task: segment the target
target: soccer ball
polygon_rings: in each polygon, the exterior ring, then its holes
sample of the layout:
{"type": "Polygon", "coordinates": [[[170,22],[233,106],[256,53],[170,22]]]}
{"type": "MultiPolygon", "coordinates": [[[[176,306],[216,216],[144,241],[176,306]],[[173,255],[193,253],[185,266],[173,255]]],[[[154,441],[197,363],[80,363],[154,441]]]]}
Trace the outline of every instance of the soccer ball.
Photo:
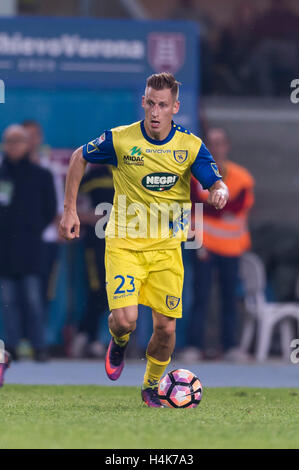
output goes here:
{"type": "Polygon", "coordinates": [[[167,407],[174,408],[194,408],[198,406],[202,397],[202,385],[200,381],[191,371],[184,369],[177,369],[172,371],[171,371],[160,380],[158,388],[158,394],[161,404],[167,407]]]}

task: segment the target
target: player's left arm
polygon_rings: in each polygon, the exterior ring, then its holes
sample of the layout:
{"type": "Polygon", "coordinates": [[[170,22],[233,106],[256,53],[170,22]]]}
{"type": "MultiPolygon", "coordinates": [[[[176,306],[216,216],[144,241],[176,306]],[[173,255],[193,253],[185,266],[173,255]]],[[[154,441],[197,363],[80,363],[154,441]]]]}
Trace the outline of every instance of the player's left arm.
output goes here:
{"type": "Polygon", "coordinates": [[[213,206],[217,209],[223,209],[225,206],[228,200],[229,196],[229,192],[227,187],[225,183],[221,180],[217,180],[210,188],[208,188],[210,193],[207,202],[213,206]]]}
{"type": "Polygon", "coordinates": [[[216,163],[211,154],[203,142],[202,142],[194,162],[191,166],[191,172],[195,178],[199,181],[204,189],[208,189],[210,193],[207,202],[212,205],[217,209],[222,209],[227,203],[229,196],[229,192],[227,187],[223,181],[218,169],[216,163]]]}

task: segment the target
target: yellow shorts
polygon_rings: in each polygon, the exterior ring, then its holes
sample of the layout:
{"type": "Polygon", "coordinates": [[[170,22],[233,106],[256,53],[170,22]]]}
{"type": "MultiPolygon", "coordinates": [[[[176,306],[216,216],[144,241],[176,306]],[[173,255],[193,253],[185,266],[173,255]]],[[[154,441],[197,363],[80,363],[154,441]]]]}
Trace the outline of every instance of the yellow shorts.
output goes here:
{"type": "Polygon", "coordinates": [[[110,310],[128,306],[142,304],[150,307],[159,313],[179,319],[182,315],[182,295],[184,272],[180,245],[177,249],[148,251],[143,252],[117,248],[106,248],[105,256],[106,278],[106,286],[109,305],[110,310]]]}

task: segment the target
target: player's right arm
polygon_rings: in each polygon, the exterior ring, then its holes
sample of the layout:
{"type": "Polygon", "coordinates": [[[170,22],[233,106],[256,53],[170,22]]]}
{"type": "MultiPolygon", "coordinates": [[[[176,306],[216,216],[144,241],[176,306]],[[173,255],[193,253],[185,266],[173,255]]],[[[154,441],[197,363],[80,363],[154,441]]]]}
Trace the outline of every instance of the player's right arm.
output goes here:
{"type": "Polygon", "coordinates": [[[86,168],[87,162],[94,164],[109,164],[117,167],[117,156],[114,148],[112,130],[107,130],[99,137],[85,145],[77,149],[72,155],[66,179],[65,197],[64,204],[64,212],[59,227],[59,235],[67,240],[70,240],[79,237],[80,229],[80,223],[76,207],[77,197],[80,184],[86,168]]]}
{"type": "Polygon", "coordinates": [[[64,205],[64,211],[59,226],[59,235],[66,240],[70,240],[79,237],[80,231],[80,221],[77,214],[76,204],[79,187],[86,168],[87,162],[83,157],[82,147],[79,147],[72,155],[69,167],[67,174],[66,181],[64,205]]]}

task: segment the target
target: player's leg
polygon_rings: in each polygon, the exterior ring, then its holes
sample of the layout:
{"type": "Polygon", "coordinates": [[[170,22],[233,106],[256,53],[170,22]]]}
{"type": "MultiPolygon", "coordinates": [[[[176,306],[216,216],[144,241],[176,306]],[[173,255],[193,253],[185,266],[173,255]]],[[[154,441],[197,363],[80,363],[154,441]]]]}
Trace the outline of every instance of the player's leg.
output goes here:
{"type": "Polygon", "coordinates": [[[136,329],[136,323],[138,315],[138,305],[133,305],[129,306],[112,310],[108,318],[109,329],[112,335],[120,345],[124,345],[129,338],[130,333],[136,329]]]}
{"type": "Polygon", "coordinates": [[[139,301],[143,304],[151,307],[153,312],[153,334],[149,342],[146,353],[147,359],[147,363],[142,390],[142,397],[148,406],[161,406],[158,399],[158,383],[170,361],[170,358],[175,346],[176,332],[176,318],[181,318],[182,314],[182,306],[181,302],[184,273],[181,252],[181,246],[176,249],[170,250],[164,250],[148,253],[150,269],[150,272],[146,282],[141,288],[139,301]]]}
{"type": "Polygon", "coordinates": [[[125,351],[129,341],[130,335],[135,329],[138,315],[138,304],[126,307],[114,309],[111,312],[108,319],[109,329],[112,337],[110,341],[106,355],[105,364],[106,373],[111,380],[117,380],[121,374],[124,364],[125,351]]]}
{"type": "Polygon", "coordinates": [[[158,384],[165,370],[171,359],[171,356],[174,350],[176,335],[176,318],[175,318],[161,314],[153,310],[153,333],[149,342],[146,353],[147,362],[142,389],[142,399],[149,407],[160,407],[161,405],[158,396],[158,384]]]}
{"type": "Polygon", "coordinates": [[[141,285],[147,277],[146,264],[143,258],[143,254],[131,250],[121,249],[106,249],[105,257],[106,275],[106,287],[109,306],[111,313],[108,320],[110,332],[112,336],[108,349],[105,362],[107,375],[111,380],[115,380],[119,377],[124,365],[124,357],[125,349],[128,343],[131,332],[135,330],[138,313],[139,293],[141,285]]]}
{"type": "Polygon", "coordinates": [[[106,275],[106,287],[109,306],[111,313],[108,320],[110,332],[112,337],[106,355],[105,366],[108,377],[112,380],[117,380],[122,372],[124,365],[124,356],[131,332],[136,328],[136,322],[138,314],[138,302],[140,286],[146,276],[142,254],[131,250],[119,249],[106,249],[105,257],[106,275]]]}
{"type": "Polygon", "coordinates": [[[170,317],[159,313],[153,310],[153,333],[147,347],[146,356],[148,361],[144,379],[144,386],[157,386],[158,383],[163,374],[166,367],[168,365],[175,346],[176,332],[176,318],[170,317]]]}

